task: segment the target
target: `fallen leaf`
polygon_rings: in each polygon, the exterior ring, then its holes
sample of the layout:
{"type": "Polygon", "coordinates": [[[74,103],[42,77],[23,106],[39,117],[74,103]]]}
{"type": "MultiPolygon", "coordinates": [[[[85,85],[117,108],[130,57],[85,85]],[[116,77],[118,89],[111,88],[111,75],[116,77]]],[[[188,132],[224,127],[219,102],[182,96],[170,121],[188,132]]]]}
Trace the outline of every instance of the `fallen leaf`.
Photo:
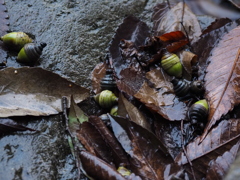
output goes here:
{"type": "Polygon", "coordinates": [[[189,43],[187,37],[182,33],[184,32],[178,31],[173,31],[175,32],[166,33],[158,37],[160,40],[166,44],[167,44],[166,48],[168,51],[174,53],[172,52],[177,52],[179,50],[184,46],[189,43]]]}
{"type": "Polygon", "coordinates": [[[150,126],[150,125],[145,116],[130,102],[124,97],[122,93],[119,95],[118,106],[118,116],[126,117],[127,114],[130,119],[130,120],[143,127],[149,130],[151,129],[150,126]]]}
{"type": "Polygon", "coordinates": [[[132,63],[127,60],[122,58],[119,45],[122,39],[127,40],[129,40],[135,45],[133,46],[138,47],[144,44],[145,40],[149,35],[149,29],[147,25],[146,24],[135,17],[131,16],[128,16],[128,17],[124,19],[124,21],[119,27],[117,30],[115,35],[111,43],[109,48],[110,58],[112,61],[115,73],[118,78],[121,78],[120,74],[122,70],[123,70],[129,67],[132,63]]]}
{"type": "MultiPolygon", "coordinates": [[[[130,156],[130,163],[132,168],[130,169],[137,175],[138,175],[144,179],[155,180],[159,180],[163,179],[164,175],[164,171],[167,166],[173,162],[166,149],[161,142],[157,139],[155,135],[142,127],[133,122],[124,120],[124,119],[117,117],[113,117],[113,118],[127,133],[127,134],[131,141],[132,148],[127,152],[130,156]]],[[[177,165],[174,170],[177,170],[177,165]]]]}
{"type": "Polygon", "coordinates": [[[239,24],[240,26],[240,20],[239,20],[232,22],[228,23],[220,28],[213,30],[213,29],[208,33],[203,35],[197,42],[192,45],[193,49],[193,51],[198,57],[198,65],[199,69],[198,73],[199,75],[198,79],[201,80],[203,80],[205,75],[206,68],[208,65],[208,59],[211,55],[211,53],[214,48],[219,42],[221,40],[222,36],[238,26],[239,24]],[[201,48],[204,47],[206,48],[201,48]]]}
{"type": "Polygon", "coordinates": [[[99,132],[93,124],[89,122],[85,122],[81,124],[80,128],[81,129],[77,131],[77,137],[78,139],[87,151],[98,157],[108,163],[112,165],[114,165],[113,162],[113,158],[111,154],[111,150],[109,146],[106,143],[99,132]]]}
{"type": "Polygon", "coordinates": [[[234,161],[236,158],[238,151],[239,151],[240,141],[239,141],[228,151],[227,151],[222,155],[216,158],[216,159],[209,162],[209,169],[207,170],[206,179],[222,179],[224,178],[226,173],[230,167],[230,166],[234,161]]]}
{"type": "Polygon", "coordinates": [[[101,88],[100,83],[103,77],[105,76],[107,67],[106,63],[100,63],[96,65],[91,74],[92,85],[92,89],[95,94],[97,94],[101,92],[101,88]]]}
{"type": "Polygon", "coordinates": [[[69,101],[72,94],[76,102],[80,102],[89,96],[89,90],[79,86],[63,78],[56,74],[41,68],[34,68],[24,67],[22,68],[6,68],[0,71],[0,111],[1,117],[16,116],[23,116],[27,115],[40,116],[46,115],[57,114],[62,111],[61,100],[62,96],[67,96],[69,101]]]}
{"type": "Polygon", "coordinates": [[[116,171],[116,169],[109,165],[105,162],[94,155],[86,151],[81,150],[79,154],[80,156],[82,167],[88,176],[89,176],[95,179],[102,179],[108,180],[106,179],[117,180],[126,180],[123,176],[116,171]]]}
{"type": "Polygon", "coordinates": [[[220,28],[233,21],[229,20],[231,19],[225,18],[219,18],[221,19],[217,19],[213,22],[203,31],[201,36],[208,33],[212,31],[220,28]]]}
{"type": "Polygon", "coordinates": [[[178,4],[172,7],[171,8],[171,9],[167,11],[167,7],[166,3],[164,4],[160,4],[154,7],[154,12],[152,17],[154,26],[153,25],[153,30],[156,36],[174,31],[181,31],[187,33],[186,36],[188,36],[191,43],[196,42],[201,34],[201,29],[198,21],[195,14],[194,15],[185,3],[179,2],[178,4]]]}
{"type": "Polygon", "coordinates": [[[156,112],[161,115],[166,119],[173,121],[185,120],[186,118],[186,113],[188,109],[188,108],[184,102],[180,101],[179,100],[175,95],[175,94],[170,92],[168,88],[164,87],[159,89],[160,90],[156,90],[152,88],[145,82],[142,86],[140,90],[134,95],[134,97],[143,103],[150,109],[156,112]]]}
{"type": "MultiPolygon", "coordinates": [[[[229,152],[232,147],[240,140],[240,119],[228,119],[230,120],[225,120],[220,122],[219,125],[211,130],[201,144],[199,144],[201,137],[196,138],[193,142],[189,143],[186,147],[186,151],[188,158],[192,163],[194,172],[197,179],[201,179],[204,177],[206,177],[206,173],[209,166],[210,161],[215,160],[220,156],[223,156],[225,152],[229,152]]],[[[192,174],[190,168],[190,166],[187,159],[186,158],[185,154],[182,152],[176,157],[175,161],[184,166],[190,175],[192,174]]],[[[230,158],[232,157],[227,157],[230,158]]]]}
{"type": "Polygon", "coordinates": [[[102,136],[102,137],[106,143],[110,148],[108,149],[111,149],[111,153],[110,153],[113,158],[114,164],[118,167],[122,164],[126,165],[124,166],[129,166],[129,164],[127,156],[125,152],[120,144],[112,133],[106,126],[104,123],[99,117],[95,116],[90,116],[89,121],[99,132],[100,136],[102,136]]]}
{"type": "Polygon", "coordinates": [[[196,54],[193,53],[189,51],[185,51],[183,50],[176,54],[178,55],[183,67],[183,78],[188,80],[191,81],[192,79],[192,65],[195,65],[197,61],[197,57],[196,54]]]}
{"type": "Polygon", "coordinates": [[[205,86],[205,97],[209,104],[209,110],[208,123],[206,127],[202,136],[202,141],[215,123],[219,120],[221,116],[226,114],[234,108],[234,106],[240,103],[240,84],[239,86],[240,78],[239,79],[240,71],[240,49],[239,45],[240,35],[239,37],[240,31],[240,25],[238,27],[232,30],[222,38],[218,45],[213,49],[212,55],[209,59],[210,64],[208,66],[206,70],[207,72],[204,79],[205,81],[204,88],[205,86]]]}
{"type": "Polygon", "coordinates": [[[26,127],[22,125],[11,119],[1,118],[0,119],[0,135],[2,135],[10,133],[16,131],[25,131],[27,130],[32,131],[36,131],[36,130],[26,127]]]}

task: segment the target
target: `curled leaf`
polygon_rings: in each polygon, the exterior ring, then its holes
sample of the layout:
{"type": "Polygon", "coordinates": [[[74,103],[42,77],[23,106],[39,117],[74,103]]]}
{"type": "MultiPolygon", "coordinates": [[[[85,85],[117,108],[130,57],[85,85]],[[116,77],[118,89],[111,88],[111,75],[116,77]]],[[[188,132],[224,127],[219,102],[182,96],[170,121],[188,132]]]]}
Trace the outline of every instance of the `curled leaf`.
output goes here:
{"type": "Polygon", "coordinates": [[[105,63],[100,63],[98,64],[97,64],[91,74],[92,86],[92,88],[95,94],[101,93],[100,92],[101,90],[100,83],[103,77],[105,76],[106,72],[107,64],[105,63]]]}

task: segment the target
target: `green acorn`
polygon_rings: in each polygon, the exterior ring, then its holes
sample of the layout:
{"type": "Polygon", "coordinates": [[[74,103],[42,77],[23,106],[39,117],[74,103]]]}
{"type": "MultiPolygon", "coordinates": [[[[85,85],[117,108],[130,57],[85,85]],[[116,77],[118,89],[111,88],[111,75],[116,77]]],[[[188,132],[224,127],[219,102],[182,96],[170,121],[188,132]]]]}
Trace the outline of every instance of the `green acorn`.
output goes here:
{"type": "Polygon", "coordinates": [[[38,45],[33,43],[29,43],[25,45],[24,46],[20,51],[18,54],[17,61],[21,63],[34,63],[38,60],[42,53],[43,49],[46,45],[46,43],[40,43],[40,45],[38,45]]]}
{"type": "Polygon", "coordinates": [[[105,90],[95,96],[94,98],[97,103],[103,108],[109,109],[110,108],[115,104],[117,103],[118,99],[112,91],[108,90],[105,90]]]}
{"type": "Polygon", "coordinates": [[[164,69],[166,73],[172,76],[174,76],[180,78],[182,76],[182,72],[183,70],[182,65],[179,58],[176,54],[171,53],[164,49],[163,51],[163,55],[161,59],[161,65],[163,69],[164,69]]]}
{"type": "Polygon", "coordinates": [[[25,44],[30,43],[33,41],[26,33],[22,32],[13,32],[9,33],[1,37],[0,40],[2,40],[4,44],[10,48],[14,49],[18,51],[22,48],[23,48],[25,44]]]}

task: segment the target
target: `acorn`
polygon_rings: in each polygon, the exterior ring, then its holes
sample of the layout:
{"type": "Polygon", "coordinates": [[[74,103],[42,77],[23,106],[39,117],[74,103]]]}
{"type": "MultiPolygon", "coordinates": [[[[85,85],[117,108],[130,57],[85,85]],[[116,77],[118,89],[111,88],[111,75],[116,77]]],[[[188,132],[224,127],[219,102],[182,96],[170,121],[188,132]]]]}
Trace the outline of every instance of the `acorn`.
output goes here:
{"type": "Polygon", "coordinates": [[[100,83],[102,91],[103,90],[108,90],[113,91],[116,87],[116,82],[113,75],[113,70],[110,68],[109,67],[106,71],[106,74],[102,79],[100,83]]]}
{"type": "Polygon", "coordinates": [[[43,49],[47,44],[45,43],[40,43],[40,45],[38,45],[33,43],[29,43],[25,45],[24,46],[20,51],[18,54],[17,61],[21,63],[34,63],[38,60],[42,53],[43,49]]]}
{"type": "Polygon", "coordinates": [[[117,103],[118,99],[112,91],[108,90],[105,90],[95,96],[94,98],[97,103],[103,108],[109,109],[110,108],[117,103]]]}
{"type": "Polygon", "coordinates": [[[201,124],[203,122],[205,122],[208,115],[209,107],[207,102],[204,98],[203,100],[200,100],[195,103],[190,107],[188,112],[188,116],[190,120],[193,125],[198,123],[201,124]]]}
{"type": "Polygon", "coordinates": [[[118,106],[116,105],[112,107],[110,111],[110,114],[114,116],[115,116],[119,115],[117,114],[118,110],[118,106]]]}
{"type": "Polygon", "coordinates": [[[161,64],[162,68],[164,69],[166,73],[172,76],[174,76],[180,78],[182,76],[182,72],[183,70],[182,65],[178,56],[175,54],[168,52],[165,48],[162,53],[161,64]]]}
{"type": "Polygon", "coordinates": [[[14,49],[18,51],[22,48],[23,48],[25,44],[30,43],[33,41],[26,33],[22,32],[12,32],[10,33],[9,33],[1,37],[0,40],[2,40],[4,44],[8,46],[10,48],[14,49]]]}

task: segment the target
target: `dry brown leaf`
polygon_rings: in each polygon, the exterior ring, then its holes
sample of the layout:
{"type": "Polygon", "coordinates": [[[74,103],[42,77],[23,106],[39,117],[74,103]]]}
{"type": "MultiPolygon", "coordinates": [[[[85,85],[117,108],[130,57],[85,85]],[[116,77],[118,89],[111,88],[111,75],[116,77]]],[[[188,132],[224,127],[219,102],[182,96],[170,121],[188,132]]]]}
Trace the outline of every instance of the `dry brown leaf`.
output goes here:
{"type": "Polygon", "coordinates": [[[202,136],[201,141],[205,138],[207,134],[214,124],[219,120],[221,116],[226,114],[233,109],[234,106],[240,103],[240,48],[239,44],[240,38],[240,26],[232,30],[221,39],[217,47],[213,49],[212,55],[209,59],[210,63],[206,70],[207,72],[205,78],[204,77],[205,83],[205,96],[210,106],[210,108],[207,127],[206,127],[202,136]]]}

